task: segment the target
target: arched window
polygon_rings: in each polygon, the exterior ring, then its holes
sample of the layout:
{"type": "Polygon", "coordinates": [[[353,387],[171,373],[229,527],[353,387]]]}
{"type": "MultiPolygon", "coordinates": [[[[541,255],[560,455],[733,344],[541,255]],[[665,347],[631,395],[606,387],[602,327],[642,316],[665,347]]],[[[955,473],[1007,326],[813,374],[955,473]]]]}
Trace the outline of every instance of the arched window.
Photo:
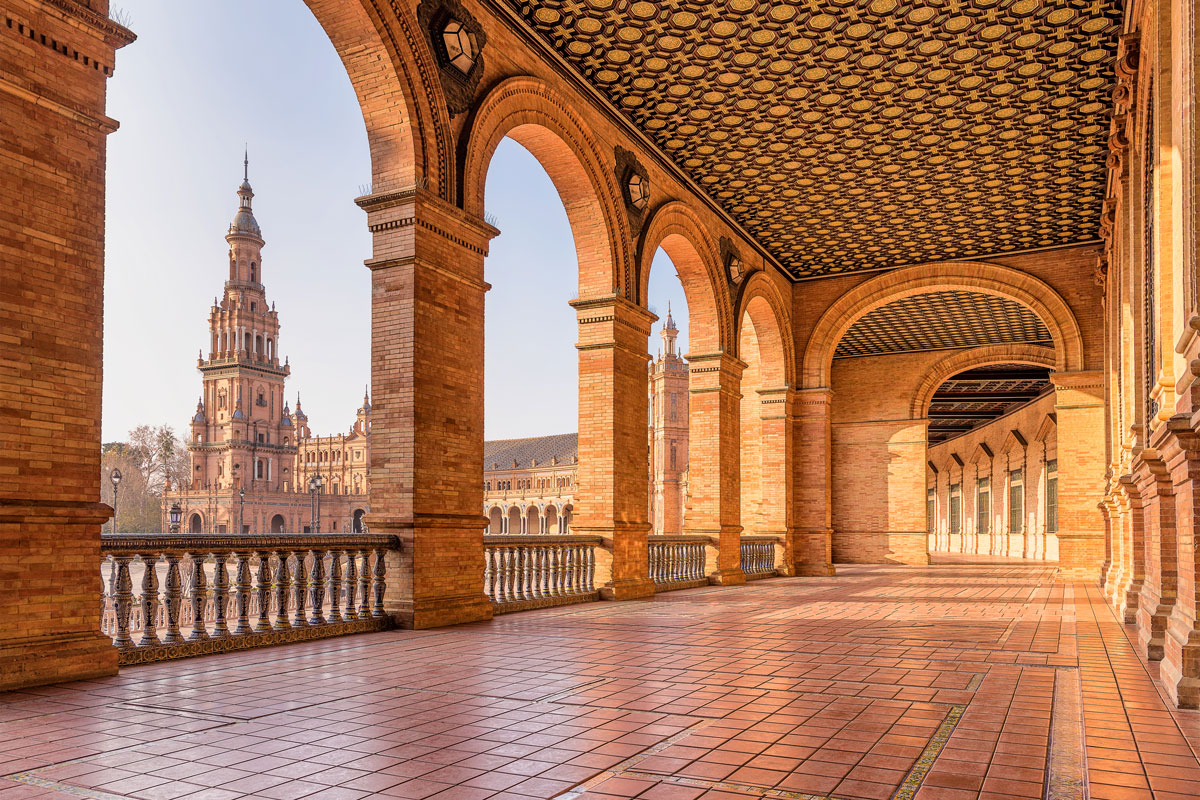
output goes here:
{"type": "Polygon", "coordinates": [[[260,479],[264,478],[264,462],[260,459],[258,459],[256,467],[256,477],[260,479]]]}
{"type": "Polygon", "coordinates": [[[255,262],[251,262],[250,267],[250,282],[257,282],[257,270],[255,262]]]}

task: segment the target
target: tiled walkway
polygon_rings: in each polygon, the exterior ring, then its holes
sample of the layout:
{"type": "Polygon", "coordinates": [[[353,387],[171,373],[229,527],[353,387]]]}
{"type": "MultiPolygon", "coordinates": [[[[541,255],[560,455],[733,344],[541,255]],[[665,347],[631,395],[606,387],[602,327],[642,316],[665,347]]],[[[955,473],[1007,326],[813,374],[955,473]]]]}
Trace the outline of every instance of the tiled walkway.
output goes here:
{"type": "Polygon", "coordinates": [[[653,601],[579,606],[509,615],[490,623],[426,632],[389,632],[128,669],[116,678],[0,696],[0,800],[29,797],[182,798],[193,800],[392,797],[410,800],[521,800],[556,797],[733,800],[744,797],[951,800],[1082,797],[1085,779],[1096,800],[1200,798],[1200,765],[1183,729],[1198,730],[1195,718],[1170,712],[1111,612],[1090,586],[1055,584],[1051,567],[1009,563],[958,565],[927,568],[847,567],[834,579],[776,579],[738,588],[711,587],[661,595],[653,601]]]}

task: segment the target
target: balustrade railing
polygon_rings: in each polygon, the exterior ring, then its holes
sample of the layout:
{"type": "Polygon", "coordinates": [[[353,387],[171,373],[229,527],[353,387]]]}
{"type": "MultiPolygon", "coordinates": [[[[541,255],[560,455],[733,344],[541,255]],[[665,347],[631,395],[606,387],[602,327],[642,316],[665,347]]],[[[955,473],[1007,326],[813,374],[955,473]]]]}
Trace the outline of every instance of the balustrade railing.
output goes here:
{"type": "Polygon", "coordinates": [[[747,577],[770,575],[776,574],[776,549],[778,538],[771,536],[743,536],[740,542],[741,569],[747,577]]]}
{"type": "Polygon", "coordinates": [[[603,541],[601,537],[581,535],[484,535],[485,568],[484,573],[484,587],[497,612],[511,611],[581,602],[599,598],[595,583],[595,550],[603,541]]]}
{"type": "Polygon", "coordinates": [[[649,575],[657,587],[680,588],[680,585],[701,585],[707,582],[706,571],[706,549],[712,542],[709,537],[692,535],[668,536],[650,535],[648,539],[649,547],[649,575]]]}
{"type": "Polygon", "coordinates": [[[391,626],[382,606],[386,584],[386,552],[400,546],[397,537],[379,534],[284,534],[262,535],[180,534],[103,534],[100,550],[104,556],[102,626],[120,652],[119,663],[133,664],[381,629],[391,626]]]}

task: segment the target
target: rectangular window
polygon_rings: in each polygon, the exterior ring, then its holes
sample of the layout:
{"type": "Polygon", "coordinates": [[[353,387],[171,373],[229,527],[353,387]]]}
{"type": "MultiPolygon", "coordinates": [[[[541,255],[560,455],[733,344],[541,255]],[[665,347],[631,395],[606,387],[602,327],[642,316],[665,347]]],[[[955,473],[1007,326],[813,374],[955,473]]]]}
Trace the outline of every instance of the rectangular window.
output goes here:
{"type": "Polygon", "coordinates": [[[929,488],[927,492],[927,529],[931,532],[935,531],[936,513],[936,488],[929,488]]]}
{"type": "Polygon", "coordinates": [[[1023,480],[1022,469],[1009,472],[1009,533],[1019,534],[1023,532],[1024,500],[1023,480]]]}
{"type": "Polygon", "coordinates": [[[977,491],[977,521],[976,526],[978,535],[988,535],[990,531],[990,520],[991,516],[990,501],[990,479],[983,478],[978,480],[977,491]]]}
{"type": "Polygon", "coordinates": [[[1047,461],[1046,500],[1046,532],[1052,534],[1057,534],[1058,530],[1057,470],[1057,459],[1047,461]]]}
{"type": "Polygon", "coordinates": [[[951,534],[957,534],[961,533],[961,508],[962,504],[961,489],[961,484],[955,484],[950,487],[950,514],[949,525],[951,534]]]}

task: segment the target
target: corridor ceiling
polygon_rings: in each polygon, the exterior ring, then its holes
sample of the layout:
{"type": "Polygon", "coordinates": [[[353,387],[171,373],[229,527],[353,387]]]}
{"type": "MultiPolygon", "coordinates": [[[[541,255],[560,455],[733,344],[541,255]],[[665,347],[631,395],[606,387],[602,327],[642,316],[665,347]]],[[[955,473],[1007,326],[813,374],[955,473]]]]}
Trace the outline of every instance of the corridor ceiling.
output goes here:
{"type": "Polygon", "coordinates": [[[496,0],[522,19],[747,230],[797,279],[1096,241],[1105,183],[1105,148],[1120,10],[1118,0],[935,0],[912,2],[897,0],[722,0],[718,2],[603,0],[496,0]]]}
{"type": "Polygon", "coordinates": [[[959,373],[943,383],[933,395],[928,412],[929,423],[928,441],[932,445],[966,433],[1011,412],[1051,391],[1048,369],[1017,364],[996,364],[959,373]]]}
{"type": "Polygon", "coordinates": [[[840,340],[835,352],[835,359],[999,344],[1031,344],[1053,347],[1052,335],[1034,312],[1016,301],[975,292],[952,290],[913,295],[887,304],[868,313],[854,323],[840,340]]]}

